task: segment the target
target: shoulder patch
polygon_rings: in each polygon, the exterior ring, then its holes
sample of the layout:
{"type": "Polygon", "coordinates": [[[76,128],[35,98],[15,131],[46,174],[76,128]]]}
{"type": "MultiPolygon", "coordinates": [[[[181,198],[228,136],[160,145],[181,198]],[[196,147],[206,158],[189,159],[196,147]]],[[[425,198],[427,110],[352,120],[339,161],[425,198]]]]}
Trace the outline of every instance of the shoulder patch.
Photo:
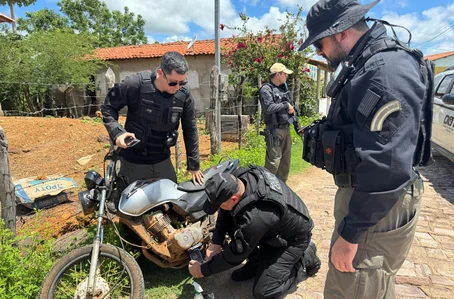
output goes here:
{"type": "Polygon", "coordinates": [[[371,123],[370,130],[373,131],[377,132],[382,130],[383,124],[385,120],[389,115],[402,109],[400,101],[396,100],[392,100],[394,101],[389,102],[381,107],[374,115],[371,123]]]}
{"type": "Polygon", "coordinates": [[[281,185],[279,181],[276,176],[273,175],[267,171],[262,171],[264,178],[268,184],[271,189],[281,194],[283,193],[282,190],[281,185]]]}

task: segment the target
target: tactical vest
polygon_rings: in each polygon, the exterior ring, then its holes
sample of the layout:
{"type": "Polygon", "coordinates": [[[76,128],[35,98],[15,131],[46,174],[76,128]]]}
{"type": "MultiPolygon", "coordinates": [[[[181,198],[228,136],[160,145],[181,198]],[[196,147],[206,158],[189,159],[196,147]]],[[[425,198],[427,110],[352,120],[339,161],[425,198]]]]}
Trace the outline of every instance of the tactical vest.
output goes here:
{"type": "Polygon", "coordinates": [[[187,96],[184,92],[180,90],[171,97],[166,98],[158,91],[154,85],[155,76],[152,76],[150,72],[138,72],[140,80],[140,101],[136,110],[128,109],[127,118],[125,125],[126,132],[134,133],[136,137],[142,141],[139,145],[133,148],[145,155],[150,154],[160,154],[169,151],[169,145],[165,142],[171,136],[174,131],[178,129],[180,119],[183,112],[184,106],[187,96]]]}
{"type": "MultiPolygon", "coordinates": [[[[354,174],[356,167],[360,162],[360,158],[356,155],[353,140],[353,125],[347,120],[342,112],[340,100],[336,100],[337,96],[332,101],[328,117],[311,124],[304,129],[303,159],[320,168],[325,169],[330,173],[335,175],[342,174],[350,175],[348,180],[355,180],[350,176],[354,174]]],[[[432,119],[433,115],[432,111],[434,91],[433,71],[434,67],[430,60],[424,60],[422,53],[418,50],[409,48],[397,41],[392,39],[385,39],[377,42],[363,51],[362,55],[357,59],[354,65],[356,70],[363,68],[368,59],[377,53],[387,51],[399,49],[403,50],[409,53],[417,59],[421,67],[421,71],[425,81],[426,88],[422,108],[422,114],[418,139],[416,148],[413,159],[413,166],[424,166],[430,164],[432,160],[431,149],[432,119]]],[[[356,72],[354,70],[343,85],[353,78],[356,72]]],[[[344,184],[354,187],[356,182],[349,181],[344,184]]]]}
{"type": "Polygon", "coordinates": [[[231,173],[236,177],[240,178],[247,173],[252,174],[257,180],[258,185],[256,192],[247,196],[239,201],[237,205],[233,208],[232,214],[235,221],[244,209],[260,200],[271,202],[277,205],[281,212],[281,221],[279,225],[284,225],[285,223],[293,221],[289,213],[289,207],[290,207],[299,214],[312,222],[307,208],[303,201],[299,198],[281,181],[267,170],[265,168],[253,165],[251,165],[245,168],[240,168],[231,173]]]}
{"type": "MultiPolygon", "coordinates": [[[[287,110],[282,110],[275,113],[268,114],[262,111],[264,119],[265,125],[271,126],[288,125],[289,116],[287,110]]],[[[273,98],[274,103],[278,103],[287,102],[291,103],[290,91],[282,91],[276,86],[270,83],[264,83],[260,89],[265,86],[269,86],[272,90],[273,98]]]]}

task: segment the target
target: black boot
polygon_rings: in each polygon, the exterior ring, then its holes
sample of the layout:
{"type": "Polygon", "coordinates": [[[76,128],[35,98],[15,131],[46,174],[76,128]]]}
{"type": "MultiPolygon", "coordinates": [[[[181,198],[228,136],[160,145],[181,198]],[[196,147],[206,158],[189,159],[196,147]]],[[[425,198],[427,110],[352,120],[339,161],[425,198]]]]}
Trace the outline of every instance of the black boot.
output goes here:
{"type": "Polygon", "coordinates": [[[232,280],[235,281],[239,282],[246,281],[250,279],[255,277],[257,270],[257,262],[255,261],[248,260],[244,266],[240,268],[233,271],[231,275],[232,280]]]}
{"type": "Polygon", "coordinates": [[[309,277],[315,276],[315,275],[319,270],[321,266],[321,262],[319,258],[317,257],[316,252],[316,244],[311,241],[307,249],[306,250],[302,259],[303,261],[303,265],[305,266],[306,272],[309,277]]]}

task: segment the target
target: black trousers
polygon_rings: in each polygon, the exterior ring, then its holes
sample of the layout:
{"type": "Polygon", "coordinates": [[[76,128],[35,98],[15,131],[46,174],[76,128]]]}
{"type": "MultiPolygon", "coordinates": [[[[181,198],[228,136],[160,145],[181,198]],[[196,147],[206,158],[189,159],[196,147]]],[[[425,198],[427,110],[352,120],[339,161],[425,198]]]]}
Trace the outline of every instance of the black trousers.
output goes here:
{"type": "MultiPolygon", "coordinates": [[[[253,295],[255,299],[265,299],[277,298],[287,292],[292,287],[298,283],[302,276],[302,258],[310,242],[310,235],[305,239],[301,240],[298,244],[294,244],[278,248],[272,247],[267,244],[259,246],[257,261],[258,266],[253,288],[253,295]]],[[[253,253],[254,254],[258,253],[256,249],[253,253]]]]}

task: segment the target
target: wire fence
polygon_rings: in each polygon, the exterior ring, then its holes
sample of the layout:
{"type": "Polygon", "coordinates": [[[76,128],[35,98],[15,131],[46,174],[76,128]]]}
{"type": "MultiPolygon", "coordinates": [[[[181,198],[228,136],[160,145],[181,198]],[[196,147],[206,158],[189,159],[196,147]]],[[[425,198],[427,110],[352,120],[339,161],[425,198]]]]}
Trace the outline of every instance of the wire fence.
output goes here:
{"type": "MultiPolygon", "coordinates": [[[[27,192],[28,189],[37,188],[41,185],[64,178],[69,178],[77,176],[80,176],[90,169],[103,169],[104,162],[99,163],[93,163],[88,166],[77,170],[63,171],[58,176],[34,185],[32,186],[21,186],[21,190],[27,192]]],[[[88,104],[90,105],[78,105],[62,108],[44,108],[38,111],[31,113],[25,113],[20,111],[8,110],[2,111],[7,115],[12,115],[14,114],[22,116],[39,116],[41,112],[54,111],[58,111],[67,109],[86,108],[98,107],[98,105],[88,104]]],[[[228,103],[228,107],[223,107],[224,111],[230,109],[234,114],[240,107],[243,111],[246,109],[258,109],[258,104],[245,104],[239,105],[236,101],[238,97],[227,97],[232,102],[228,103]]],[[[216,110],[208,108],[198,112],[201,112],[202,117],[198,118],[199,133],[205,135],[209,132],[204,128],[207,128],[205,115],[210,112],[214,112],[216,110]]],[[[62,223],[72,221],[77,221],[76,217],[81,213],[76,211],[73,215],[66,217],[66,216],[59,220],[50,224],[50,226],[56,228],[60,227],[62,223]]],[[[23,211],[18,217],[19,225],[19,229],[25,225],[29,217],[36,213],[33,211],[25,212],[23,211]]],[[[172,158],[176,160],[178,159],[184,163],[186,158],[185,152],[172,150],[172,158]]],[[[99,150],[95,150],[89,153],[84,153],[86,156],[99,154],[99,150]]],[[[11,207],[6,206],[1,208],[0,210],[11,209],[11,207]]],[[[49,152],[53,151],[52,147],[49,143],[48,148],[49,152]]],[[[183,138],[179,138],[180,146],[183,142],[183,138]]],[[[52,208],[46,212],[52,214],[52,208]]],[[[107,139],[108,137],[107,131],[104,132],[107,139]]],[[[99,119],[97,123],[102,126],[101,122],[99,119]]],[[[37,156],[34,160],[38,161],[40,160],[37,156]]],[[[47,146],[44,142],[41,146],[47,146]]],[[[17,191],[17,185],[14,190],[17,191]]],[[[107,154],[107,147],[105,151],[107,154]]],[[[76,183],[80,186],[79,182],[76,183]]],[[[252,99],[258,99],[256,97],[252,99]]],[[[181,145],[180,148],[184,148],[181,145]]],[[[34,175],[38,175],[36,172],[34,175]]]]}

